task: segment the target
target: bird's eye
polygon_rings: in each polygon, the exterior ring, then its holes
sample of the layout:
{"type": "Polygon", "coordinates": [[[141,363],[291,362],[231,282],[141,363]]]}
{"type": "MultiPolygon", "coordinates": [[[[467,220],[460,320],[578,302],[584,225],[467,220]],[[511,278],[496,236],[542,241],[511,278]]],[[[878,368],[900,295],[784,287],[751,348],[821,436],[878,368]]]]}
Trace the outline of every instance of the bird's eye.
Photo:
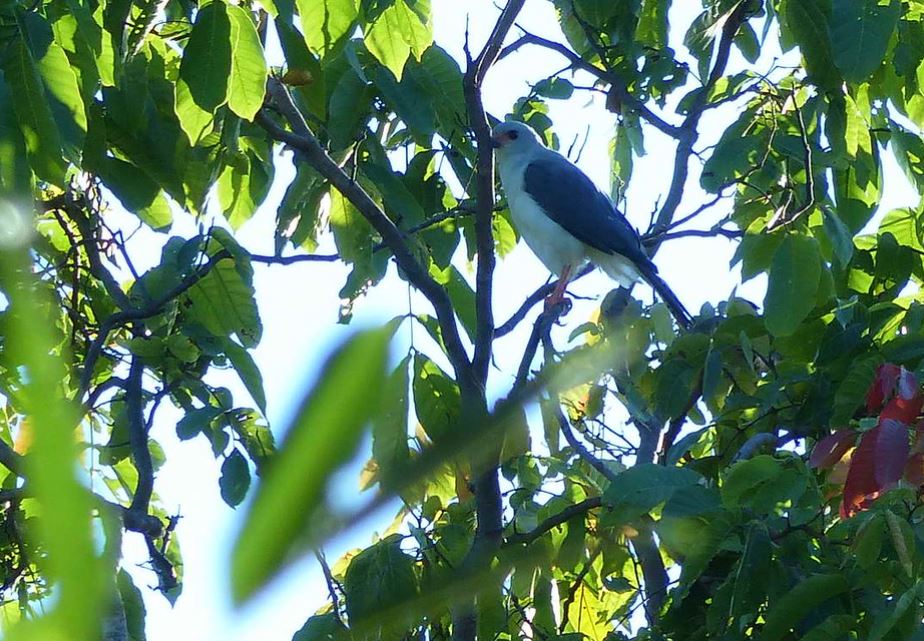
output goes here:
{"type": "Polygon", "coordinates": [[[516,131],[510,131],[508,134],[508,138],[511,140],[516,140],[518,137],[518,132],[516,131]]]}

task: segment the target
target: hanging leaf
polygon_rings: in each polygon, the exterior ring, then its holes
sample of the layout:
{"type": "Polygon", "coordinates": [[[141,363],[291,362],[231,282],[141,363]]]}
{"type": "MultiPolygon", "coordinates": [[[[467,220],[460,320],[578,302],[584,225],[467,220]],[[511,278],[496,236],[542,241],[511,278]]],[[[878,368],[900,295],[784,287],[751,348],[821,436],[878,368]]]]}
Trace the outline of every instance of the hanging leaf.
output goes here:
{"type": "Polygon", "coordinates": [[[268,71],[264,51],[253,23],[250,12],[238,6],[229,5],[227,9],[230,22],[231,60],[228,93],[228,106],[234,113],[247,120],[253,120],[256,113],[262,106],[265,93],[268,71]]]}
{"type": "Polygon", "coordinates": [[[816,295],[821,277],[821,259],[816,241],[812,238],[795,234],[786,236],[774,255],[770,271],[767,292],[764,302],[765,322],[768,330],[775,336],[788,336],[795,332],[816,305],[816,295]]]}
{"type": "Polygon", "coordinates": [[[831,43],[835,64],[848,82],[860,82],[866,79],[881,65],[891,37],[897,24],[901,10],[901,0],[833,0],[833,9],[829,20],[831,43]]]}
{"type": "Polygon", "coordinates": [[[760,637],[761,641],[778,641],[783,638],[807,616],[824,602],[848,590],[851,585],[842,574],[816,574],[802,580],[770,605],[760,637]]]}
{"type": "Polygon", "coordinates": [[[222,499],[232,508],[238,506],[245,497],[251,481],[249,466],[245,458],[238,449],[234,449],[230,455],[226,458],[221,467],[221,475],[219,479],[219,486],[222,499]]]}
{"type": "Polygon", "coordinates": [[[213,0],[199,11],[183,55],[176,87],[175,109],[181,125],[191,144],[197,144],[210,127],[216,110],[228,100],[229,80],[232,67],[231,24],[226,3],[222,0],[213,0]]]}

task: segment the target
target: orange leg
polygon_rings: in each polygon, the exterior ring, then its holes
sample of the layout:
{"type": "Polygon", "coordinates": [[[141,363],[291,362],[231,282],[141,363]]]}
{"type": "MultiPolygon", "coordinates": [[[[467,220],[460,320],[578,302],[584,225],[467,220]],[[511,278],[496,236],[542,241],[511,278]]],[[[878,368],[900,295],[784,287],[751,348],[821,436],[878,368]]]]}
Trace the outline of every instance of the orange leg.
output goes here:
{"type": "Polygon", "coordinates": [[[561,303],[565,300],[564,294],[572,273],[572,265],[566,265],[563,270],[561,275],[552,293],[545,299],[545,309],[550,309],[561,303]]]}

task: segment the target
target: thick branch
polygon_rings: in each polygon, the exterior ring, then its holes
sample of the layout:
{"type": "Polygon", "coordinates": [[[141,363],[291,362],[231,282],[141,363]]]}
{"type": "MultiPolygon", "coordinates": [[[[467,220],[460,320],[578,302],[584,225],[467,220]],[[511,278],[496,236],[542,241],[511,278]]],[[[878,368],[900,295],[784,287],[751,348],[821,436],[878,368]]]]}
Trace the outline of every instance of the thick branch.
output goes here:
{"type": "Polygon", "coordinates": [[[18,453],[9,445],[0,438],[0,463],[18,477],[22,477],[25,465],[23,456],[18,453]]]}
{"type": "Polygon", "coordinates": [[[126,405],[130,448],[133,462],[138,474],[138,478],[132,501],[128,511],[137,514],[146,514],[153,492],[153,464],[148,443],[148,436],[144,414],[144,405],[142,381],[144,366],[142,359],[138,356],[133,356],[125,390],[125,399],[126,405]]]}
{"type": "Polygon", "coordinates": [[[483,387],[486,383],[490,361],[494,331],[493,307],[492,303],[493,275],[496,261],[492,225],[495,196],[494,187],[494,163],[490,128],[482,101],[481,87],[488,71],[498,57],[504,40],[526,0],[510,0],[502,12],[486,44],[476,59],[470,62],[463,81],[463,87],[467,112],[477,146],[475,224],[477,251],[476,292],[476,313],[477,321],[474,352],[472,364],[475,375],[483,387]]]}
{"type": "Polygon", "coordinates": [[[276,106],[292,127],[291,133],[273,121],[265,110],[258,112],[256,120],[273,138],[298,150],[312,167],[346,198],[350,201],[379,234],[392,252],[399,266],[409,280],[429,301],[433,307],[440,325],[448,357],[455,371],[456,377],[463,390],[477,389],[478,385],[472,380],[467,353],[461,340],[452,305],[445,290],[433,279],[413,254],[404,240],[402,233],[361,186],[345,173],[327,153],[312,132],[291,99],[284,85],[276,79],[270,79],[267,92],[273,99],[276,106]]]}

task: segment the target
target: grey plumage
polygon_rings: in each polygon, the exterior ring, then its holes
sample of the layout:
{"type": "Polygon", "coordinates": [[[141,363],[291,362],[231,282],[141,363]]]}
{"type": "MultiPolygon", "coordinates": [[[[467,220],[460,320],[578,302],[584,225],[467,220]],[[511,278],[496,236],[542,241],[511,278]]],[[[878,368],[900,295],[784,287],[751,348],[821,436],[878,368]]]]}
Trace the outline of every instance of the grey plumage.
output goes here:
{"type": "Polygon", "coordinates": [[[606,196],[578,167],[556,152],[545,147],[534,132],[523,123],[505,122],[494,129],[495,145],[498,149],[498,167],[512,216],[522,237],[549,269],[560,276],[566,267],[575,268],[588,259],[627,288],[640,277],[648,282],[665,302],[679,323],[686,327],[692,322],[690,315],[674,293],[658,274],[657,268],[644,251],[637,232],[606,196]]]}

